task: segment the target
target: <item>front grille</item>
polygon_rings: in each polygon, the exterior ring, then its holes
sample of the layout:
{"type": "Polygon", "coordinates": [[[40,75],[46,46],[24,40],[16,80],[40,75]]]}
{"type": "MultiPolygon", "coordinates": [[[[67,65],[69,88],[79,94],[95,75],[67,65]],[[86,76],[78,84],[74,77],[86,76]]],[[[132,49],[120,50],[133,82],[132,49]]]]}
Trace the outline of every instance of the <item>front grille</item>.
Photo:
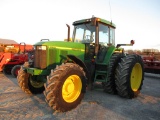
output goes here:
{"type": "Polygon", "coordinates": [[[44,69],[47,67],[47,57],[46,50],[35,50],[34,57],[34,66],[35,68],[44,69]]]}

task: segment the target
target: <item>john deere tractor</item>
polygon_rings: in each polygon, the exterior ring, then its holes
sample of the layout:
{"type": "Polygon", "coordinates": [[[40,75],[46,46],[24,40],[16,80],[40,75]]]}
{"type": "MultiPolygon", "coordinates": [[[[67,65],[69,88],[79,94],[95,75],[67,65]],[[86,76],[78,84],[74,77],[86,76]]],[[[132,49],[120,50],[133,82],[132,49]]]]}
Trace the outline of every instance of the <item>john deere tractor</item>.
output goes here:
{"type": "Polygon", "coordinates": [[[72,39],[70,39],[70,28],[68,24],[68,37],[67,41],[56,41],[42,40],[34,45],[34,61],[30,63],[31,62],[26,62],[20,69],[17,77],[19,85],[25,93],[31,94],[44,93],[46,101],[49,105],[51,107],[55,110],[63,112],[68,111],[76,107],[82,100],[85,93],[87,89],[94,89],[94,83],[102,83],[102,89],[107,93],[120,95],[122,97],[128,98],[132,98],[137,97],[141,89],[143,83],[144,75],[143,63],[141,58],[139,55],[131,54],[125,54],[123,48],[120,47],[128,45],[131,46],[135,43],[132,39],[129,44],[117,44],[115,47],[115,24],[106,20],[97,17],[93,17],[88,19],[84,19],[77,21],[73,22],[74,27],[72,39]]]}

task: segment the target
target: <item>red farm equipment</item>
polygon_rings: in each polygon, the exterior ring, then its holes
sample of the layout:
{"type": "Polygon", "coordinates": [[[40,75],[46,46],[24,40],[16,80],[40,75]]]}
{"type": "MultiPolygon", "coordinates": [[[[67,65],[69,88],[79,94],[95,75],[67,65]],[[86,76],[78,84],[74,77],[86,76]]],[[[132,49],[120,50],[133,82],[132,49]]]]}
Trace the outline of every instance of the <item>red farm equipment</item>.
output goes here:
{"type": "Polygon", "coordinates": [[[141,54],[144,64],[144,68],[145,72],[149,73],[160,74],[160,54],[159,50],[155,49],[143,49],[141,54]]]}
{"type": "Polygon", "coordinates": [[[20,43],[20,44],[14,42],[10,42],[7,44],[5,39],[5,43],[4,41],[0,41],[0,71],[6,74],[10,74],[10,73],[14,76],[16,77],[18,73],[18,69],[19,70],[21,65],[25,62],[29,60],[29,58],[33,52],[33,47],[32,45],[28,45],[24,43],[20,43]]]}

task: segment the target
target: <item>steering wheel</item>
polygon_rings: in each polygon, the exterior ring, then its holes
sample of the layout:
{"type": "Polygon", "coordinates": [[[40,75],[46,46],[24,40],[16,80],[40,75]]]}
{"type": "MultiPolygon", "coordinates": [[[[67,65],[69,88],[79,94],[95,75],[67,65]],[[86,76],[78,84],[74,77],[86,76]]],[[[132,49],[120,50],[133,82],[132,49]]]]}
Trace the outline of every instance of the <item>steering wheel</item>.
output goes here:
{"type": "Polygon", "coordinates": [[[91,39],[90,38],[90,35],[86,35],[85,38],[87,40],[91,39]]]}
{"type": "Polygon", "coordinates": [[[93,35],[91,39],[91,35],[86,35],[85,37],[85,41],[88,42],[93,42],[94,41],[93,37],[94,37],[93,35]]]}

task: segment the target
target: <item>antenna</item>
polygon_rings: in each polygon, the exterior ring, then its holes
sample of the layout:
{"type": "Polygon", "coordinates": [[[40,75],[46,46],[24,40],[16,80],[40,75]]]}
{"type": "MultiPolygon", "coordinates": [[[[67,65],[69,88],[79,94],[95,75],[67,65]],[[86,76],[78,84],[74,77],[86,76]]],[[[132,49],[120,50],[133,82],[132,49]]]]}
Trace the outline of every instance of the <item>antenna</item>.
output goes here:
{"type": "Polygon", "coordinates": [[[109,1],[110,15],[111,22],[112,24],[112,19],[111,8],[110,0],[109,1]]]}

